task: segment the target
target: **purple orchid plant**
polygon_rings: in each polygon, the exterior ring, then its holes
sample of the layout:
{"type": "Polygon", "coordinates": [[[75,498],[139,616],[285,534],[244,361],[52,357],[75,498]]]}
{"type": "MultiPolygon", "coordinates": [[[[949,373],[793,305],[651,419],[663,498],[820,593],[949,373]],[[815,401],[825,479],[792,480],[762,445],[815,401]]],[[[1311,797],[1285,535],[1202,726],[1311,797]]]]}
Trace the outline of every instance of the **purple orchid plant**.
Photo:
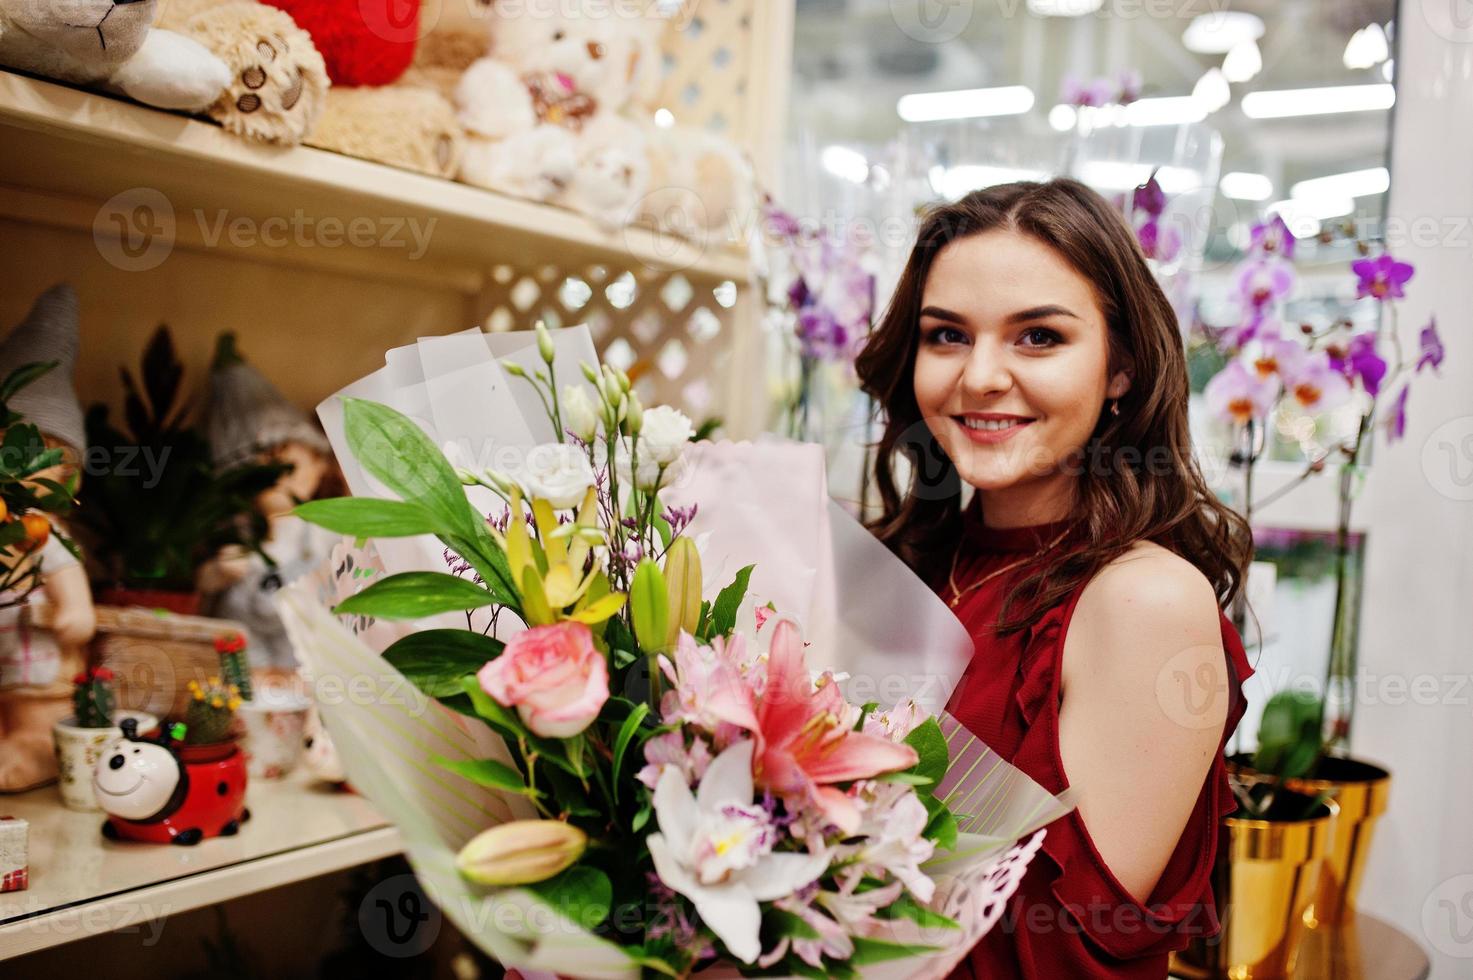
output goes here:
{"type": "MultiPolygon", "coordinates": [[[[1340,458],[1335,564],[1336,602],[1325,688],[1337,716],[1325,719],[1325,751],[1343,746],[1349,734],[1354,698],[1350,696],[1357,667],[1348,624],[1347,589],[1351,508],[1370,432],[1383,428],[1389,443],[1404,437],[1411,380],[1429,367],[1436,374],[1445,354],[1434,318],[1421,328],[1414,357],[1405,352],[1400,335],[1397,303],[1414,274],[1414,266],[1385,253],[1370,258],[1368,244],[1358,244],[1364,257],[1350,264],[1356,279],[1356,299],[1370,299],[1379,306],[1376,328],[1357,332],[1346,318],[1323,330],[1301,323],[1297,337],[1284,334],[1281,311],[1297,280],[1292,262],[1296,240],[1278,215],[1253,227],[1249,248],[1234,277],[1239,315],[1235,323],[1204,331],[1229,361],[1206,385],[1205,400],[1212,415],[1233,425],[1240,447],[1232,461],[1244,469],[1243,511],[1250,524],[1255,504],[1261,508],[1326,468],[1332,457],[1340,458]],[[1362,406],[1355,435],[1310,456],[1301,474],[1260,501],[1253,498],[1253,472],[1261,456],[1269,422],[1285,405],[1294,405],[1307,414],[1319,416],[1357,399],[1362,406]]],[[[1234,610],[1235,624],[1242,630],[1246,613],[1241,598],[1234,610]]]]}
{"type": "Polygon", "coordinates": [[[769,198],[764,203],[765,226],[775,244],[773,268],[767,291],[771,312],[787,321],[799,362],[799,381],[796,391],[785,407],[789,434],[800,439],[808,430],[809,412],[815,373],[821,364],[850,365],[869,334],[875,310],[875,277],[866,267],[866,250],[852,243],[838,240],[825,232],[808,229],[769,198]]]}
{"type": "Polygon", "coordinates": [[[1177,228],[1162,221],[1167,208],[1168,199],[1154,171],[1145,183],[1135,189],[1131,199],[1128,216],[1142,250],[1147,258],[1163,263],[1170,263],[1180,254],[1183,243],[1181,235],[1177,228]]]}

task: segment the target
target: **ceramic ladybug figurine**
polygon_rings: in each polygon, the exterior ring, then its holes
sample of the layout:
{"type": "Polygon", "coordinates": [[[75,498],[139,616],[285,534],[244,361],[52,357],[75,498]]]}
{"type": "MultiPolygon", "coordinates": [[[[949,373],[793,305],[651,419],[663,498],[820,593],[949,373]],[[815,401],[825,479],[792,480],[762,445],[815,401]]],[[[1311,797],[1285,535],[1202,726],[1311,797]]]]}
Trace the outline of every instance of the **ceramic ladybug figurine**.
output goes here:
{"type": "Polygon", "coordinates": [[[111,745],[94,768],[93,783],[98,802],[109,818],[103,825],[103,835],[110,839],[192,845],[207,837],[233,835],[250,815],[244,804],[247,778],[245,759],[233,741],[195,746],[175,744],[167,731],[155,739],[139,737],[136,722],[131,719],[122,722],[123,737],[111,745]]]}

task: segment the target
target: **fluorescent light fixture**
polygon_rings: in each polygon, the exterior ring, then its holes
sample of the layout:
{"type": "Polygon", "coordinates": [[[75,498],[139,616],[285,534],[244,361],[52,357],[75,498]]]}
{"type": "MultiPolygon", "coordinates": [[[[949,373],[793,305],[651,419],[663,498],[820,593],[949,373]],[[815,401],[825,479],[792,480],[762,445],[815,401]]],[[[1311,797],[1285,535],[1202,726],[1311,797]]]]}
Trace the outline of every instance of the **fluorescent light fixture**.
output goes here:
{"type": "Polygon", "coordinates": [[[1395,102],[1395,88],[1386,82],[1371,84],[1253,92],[1242,97],[1242,111],[1250,118],[1265,119],[1389,109],[1395,102]]]}
{"type": "Polygon", "coordinates": [[[1324,195],[1326,196],[1296,198],[1275,202],[1267,206],[1266,210],[1269,214],[1280,213],[1297,237],[1306,237],[1296,226],[1295,219],[1311,218],[1322,221],[1350,214],[1355,210],[1355,204],[1353,198],[1346,196],[1324,195]]]}
{"type": "Polygon", "coordinates": [[[1255,41],[1263,36],[1265,29],[1264,22],[1254,14],[1238,11],[1223,10],[1198,15],[1191,21],[1182,37],[1183,44],[1190,51],[1202,54],[1225,54],[1242,41],[1255,41]]]}
{"type": "Polygon", "coordinates": [[[1245,172],[1230,172],[1223,175],[1218,186],[1222,194],[1229,199],[1255,201],[1267,200],[1273,194],[1273,181],[1264,174],[1245,172]]]}
{"type": "Polygon", "coordinates": [[[1042,171],[987,165],[960,165],[945,167],[937,165],[931,168],[928,175],[933,189],[947,199],[957,199],[974,190],[1022,180],[1041,181],[1048,179],[1049,175],[1042,171]]]}
{"type": "MultiPolygon", "coordinates": [[[[1116,161],[1089,161],[1079,165],[1077,178],[1097,190],[1114,192],[1129,191],[1143,184],[1150,178],[1153,168],[1150,164],[1116,161]]],[[[1163,166],[1156,169],[1156,180],[1167,195],[1177,195],[1197,190],[1202,186],[1200,175],[1186,168],[1163,166]]]]}
{"type": "Polygon", "coordinates": [[[821,163],[828,172],[842,179],[858,184],[864,183],[869,174],[869,164],[867,158],[856,150],[838,145],[831,145],[824,148],[820,156],[821,163]]]}
{"type": "Polygon", "coordinates": [[[1206,118],[1209,110],[1194,95],[1140,99],[1123,108],[1123,125],[1138,126],[1170,125],[1197,122],[1206,118]]]}
{"type": "Polygon", "coordinates": [[[1075,17],[1084,16],[1097,12],[1103,5],[1103,0],[1027,0],[1027,10],[1036,16],[1075,17]]]}
{"type": "Polygon", "coordinates": [[[1218,68],[1212,68],[1203,74],[1194,87],[1192,96],[1208,113],[1215,112],[1227,105],[1231,98],[1231,90],[1224,72],[1218,68]]]}
{"type": "Polygon", "coordinates": [[[1353,33],[1343,53],[1343,63],[1347,69],[1366,69],[1384,61],[1390,56],[1388,40],[1385,32],[1379,23],[1373,23],[1353,33]]]}
{"type": "Polygon", "coordinates": [[[901,97],[896,105],[899,116],[907,122],[920,122],[1022,114],[1031,110],[1035,100],[1033,91],[1025,86],[1005,86],[992,88],[912,94],[901,97]]]}
{"type": "Polygon", "coordinates": [[[1255,40],[1246,40],[1238,43],[1228,52],[1222,64],[1222,72],[1227,81],[1233,83],[1244,83],[1256,76],[1262,68],[1261,52],[1255,40]]]}
{"type": "Polygon", "coordinates": [[[1074,128],[1079,117],[1074,106],[1063,104],[1057,104],[1048,112],[1048,122],[1053,129],[1060,132],[1064,132],[1074,128]]]}
{"type": "Polygon", "coordinates": [[[1383,167],[1376,167],[1297,182],[1290,187],[1290,199],[1313,199],[1327,197],[1343,198],[1369,196],[1386,192],[1389,188],[1389,171],[1383,167]]]}

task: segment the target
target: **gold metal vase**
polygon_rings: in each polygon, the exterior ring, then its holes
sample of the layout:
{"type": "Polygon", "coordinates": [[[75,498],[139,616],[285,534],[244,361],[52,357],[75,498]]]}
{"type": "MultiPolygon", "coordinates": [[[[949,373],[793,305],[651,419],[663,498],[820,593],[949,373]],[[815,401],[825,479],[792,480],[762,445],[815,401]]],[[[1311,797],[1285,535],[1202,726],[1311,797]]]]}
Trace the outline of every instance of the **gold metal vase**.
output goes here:
{"type": "Polygon", "coordinates": [[[1306,914],[1306,922],[1312,928],[1341,926],[1354,919],[1356,901],[1377,820],[1386,811],[1389,798],[1390,773],[1380,767],[1350,758],[1324,757],[1316,766],[1313,778],[1285,780],[1286,788],[1312,796],[1327,795],[1337,803],[1338,810],[1328,852],[1322,865],[1320,885],[1313,904],[1306,914]]]}
{"type": "Polygon", "coordinates": [[[1214,896],[1223,930],[1213,939],[1197,939],[1173,959],[1173,971],[1185,977],[1259,980],[1292,976],[1307,926],[1304,915],[1314,900],[1333,829],[1334,804],[1314,802],[1314,798],[1280,789],[1264,820],[1232,816],[1223,821],[1213,876],[1214,896]]]}

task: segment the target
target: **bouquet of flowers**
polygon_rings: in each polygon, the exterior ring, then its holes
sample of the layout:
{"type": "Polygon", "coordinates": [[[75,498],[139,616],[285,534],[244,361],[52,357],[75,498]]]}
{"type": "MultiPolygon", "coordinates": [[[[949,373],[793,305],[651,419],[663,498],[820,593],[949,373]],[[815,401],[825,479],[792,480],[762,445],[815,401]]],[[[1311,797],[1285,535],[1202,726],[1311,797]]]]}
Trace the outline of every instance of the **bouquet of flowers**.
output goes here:
{"type": "Polygon", "coordinates": [[[1013,769],[941,711],[971,648],[951,614],[895,559],[828,502],[810,446],[693,444],[691,423],[672,407],[645,408],[623,374],[597,364],[585,329],[532,337],[471,333],[420,341],[417,362],[391,351],[388,366],[321,410],[357,496],[302,505],[298,514],[348,537],[319,575],[282,592],[281,607],[351,779],[398,824],[425,890],[486,952],[511,968],[584,977],[684,976],[716,968],[770,976],[944,976],[998,918],[1049,823],[1070,808],[1013,769]],[[514,405],[513,385],[533,393],[540,416],[508,411],[489,427],[477,413],[489,400],[514,405]],[[575,358],[583,385],[558,386],[575,358]],[[937,680],[929,690],[906,674],[937,680]]]}

